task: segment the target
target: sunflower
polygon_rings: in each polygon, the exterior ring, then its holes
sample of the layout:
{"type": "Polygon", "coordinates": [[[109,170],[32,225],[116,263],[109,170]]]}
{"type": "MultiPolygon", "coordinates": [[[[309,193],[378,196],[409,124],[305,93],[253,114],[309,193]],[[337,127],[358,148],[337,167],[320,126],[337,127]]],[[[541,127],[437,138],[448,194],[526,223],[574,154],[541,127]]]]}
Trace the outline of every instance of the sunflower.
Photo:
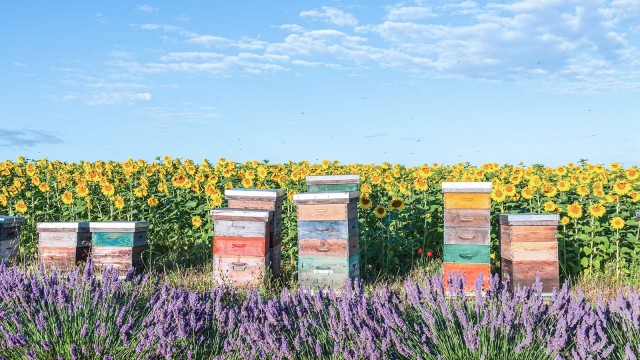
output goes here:
{"type": "Polygon", "coordinates": [[[151,207],[155,207],[158,206],[159,202],[158,198],[152,197],[147,200],[147,204],[151,207]]]}
{"type": "Polygon", "coordinates": [[[123,209],[125,205],[125,202],[123,198],[119,195],[115,197],[114,203],[116,208],[119,209],[123,209]]]}
{"type": "Polygon", "coordinates": [[[544,203],[544,210],[548,212],[552,212],[557,209],[557,205],[552,201],[548,201],[544,203]]]}
{"type": "Polygon", "coordinates": [[[15,209],[18,213],[25,213],[28,209],[27,205],[26,204],[23,200],[21,200],[17,202],[14,207],[15,209]]]}
{"type": "Polygon", "coordinates": [[[387,211],[385,207],[378,205],[374,210],[374,214],[378,219],[385,217],[387,213],[387,211]]]}
{"type": "Polygon", "coordinates": [[[627,195],[632,199],[633,202],[637,202],[640,201],[640,193],[636,192],[632,192],[627,195]]]}
{"type": "Polygon", "coordinates": [[[632,181],[638,179],[640,176],[640,172],[635,168],[631,168],[626,171],[626,176],[628,180],[632,181]]]}
{"type": "Polygon", "coordinates": [[[619,181],[613,186],[613,190],[616,194],[621,195],[625,195],[632,190],[632,187],[628,182],[624,181],[619,181]]]}
{"type": "Polygon", "coordinates": [[[610,224],[613,229],[619,230],[623,228],[625,224],[625,222],[622,218],[618,217],[614,217],[611,221],[610,224]]]}
{"type": "Polygon", "coordinates": [[[41,192],[46,192],[50,191],[50,186],[46,183],[41,183],[38,187],[41,192]]]}
{"type": "Polygon", "coordinates": [[[89,189],[84,185],[77,185],[75,188],[75,190],[78,196],[83,197],[87,196],[89,192],[89,189]]]}
{"type": "Polygon", "coordinates": [[[228,182],[224,185],[224,189],[230,189],[234,188],[234,186],[232,182],[230,181],[228,182]]]}
{"type": "Polygon", "coordinates": [[[491,194],[491,198],[495,201],[499,203],[499,202],[503,202],[505,200],[506,196],[505,192],[500,188],[499,187],[495,187],[492,192],[491,194]]]}
{"type": "Polygon", "coordinates": [[[115,190],[114,186],[108,183],[105,183],[105,184],[101,186],[101,191],[103,195],[108,196],[113,196],[115,192],[115,190]]]}
{"type": "Polygon", "coordinates": [[[202,218],[201,220],[200,216],[193,216],[191,220],[193,227],[197,228],[201,226],[202,224],[202,218]]]}
{"type": "Polygon", "coordinates": [[[382,181],[382,177],[378,174],[372,174],[370,180],[371,178],[371,183],[375,185],[379,185],[382,181]]]}
{"type": "Polygon", "coordinates": [[[521,196],[525,199],[529,200],[533,198],[534,192],[533,188],[532,188],[528,186],[524,188],[523,188],[521,192],[521,196]]]}
{"type": "Polygon", "coordinates": [[[221,195],[217,193],[213,193],[215,194],[210,195],[211,203],[212,206],[217,207],[221,206],[223,201],[221,195]]]}
{"type": "Polygon", "coordinates": [[[360,186],[360,193],[366,196],[372,193],[373,189],[372,188],[369,184],[365,183],[360,186]]]}
{"type": "Polygon", "coordinates": [[[582,197],[590,194],[590,192],[589,188],[585,185],[579,185],[576,189],[577,194],[582,197]]]}
{"type": "Polygon", "coordinates": [[[415,189],[419,191],[426,191],[428,188],[427,182],[423,179],[421,178],[419,178],[415,180],[413,184],[415,189]]]}
{"type": "Polygon", "coordinates": [[[602,217],[605,213],[606,211],[605,207],[600,204],[593,204],[588,207],[588,211],[592,217],[598,218],[602,217]]]}
{"type": "Polygon", "coordinates": [[[390,207],[392,210],[396,210],[400,211],[404,208],[405,204],[403,200],[399,198],[393,198],[390,203],[390,207]]]}
{"type": "Polygon", "coordinates": [[[559,180],[557,184],[557,189],[560,191],[564,192],[569,191],[571,187],[569,182],[565,180],[559,180]]]}
{"type": "Polygon", "coordinates": [[[187,189],[191,187],[191,182],[185,175],[181,174],[172,177],[172,183],[174,186],[182,188],[187,189]]]}
{"type": "Polygon", "coordinates": [[[553,197],[557,194],[557,190],[554,186],[549,184],[545,184],[542,188],[543,194],[544,196],[549,197],[553,197]]]}
{"type": "Polygon", "coordinates": [[[557,168],[554,171],[555,174],[561,176],[565,175],[567,173],[567,169],[565,167],[561,166],[557,168]]]}
{"type": "Polygon", "coordinates": [[[30,179],[33,185],[38,186],[41,184],[41,181],[39,177],[37,176],[32,176],[34,177],[30,177],[32,178],[30,179]]]}
{"type": "Polygon", "coordinates": [[[35,165],[36,164],[30,163],[26,165],[26,174],[29,176],[34,176],[36,173],[37,175],[37,169],[35,165]]]}
{"type": "Polygon", "coordinates": [[[569,225],[570,219],[566,216],[565,216],[560,220],[560,224],[566,226],[568,223],[569,225]]]}
{"type": "Polygon", "coordinates": [[[599,197],[604,197],[605,195],[604,191],[600,189],[594,189],[593,194],[594,196],[599,197]]]}
{"type": "Polygon", "coordinates": [[[618,163],[611,163],[609,166],[612,171],[616,171],[621,169],[621,165],[618,163]]]}
{"type": "Polygon", "coordinates": [[[4,207],[5,206],[7,206],[8,202],[8,198],[4,194],[0,194],[0,205],[4,207]]]}
{"type": "Polygon", "coordinates": [[[250,178],[244,178],[241,183],[244,188],[251,188],[253,185],[254,184],[252,179],[250,178]]]}
{"type": "Polygon", "coordinates": [[[360,207],[364,209],[368,209],[371,208],[372,204],[372,200],[365,196],[361,196],[359,200],[360,207]]]}
{"type": "Polygon", "coordinates": [[[579,203],[575,202],[573,203],[567,207],[567,213],[569,217],[576,219],[581,217],[582,215],[582,207],[579,203]]]}
{"type": "Polygon", "coordinates": [[[65,191],[61,196],[62,202],[67,205],[69,205],[73,203],[73,196],[71,192],[67,191],[65,191]]]}

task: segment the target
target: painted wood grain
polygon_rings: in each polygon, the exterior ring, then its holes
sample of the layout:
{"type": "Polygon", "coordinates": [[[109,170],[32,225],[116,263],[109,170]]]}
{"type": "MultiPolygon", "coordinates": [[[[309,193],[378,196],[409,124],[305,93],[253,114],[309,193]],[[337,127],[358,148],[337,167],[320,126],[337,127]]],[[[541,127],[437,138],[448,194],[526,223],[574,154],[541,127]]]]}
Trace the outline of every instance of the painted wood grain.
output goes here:
{"type": "Polygon", "coordinates": [[[92,232],[92,246],[107,247],[105,246],[120,247],[133,247],[145,245],[147,242],[147,231],[141,232],[92,232]]]}
{"type": "Polygon", "coordinates": [[[269,250],[271,251],[270,252],[271,260],[271,270],[272,276],[276,278],[280,277],[281,273],[281,265],[282,253],[282,249],[281,245],[279,245],[269,250]]]}
{"type": "Polygon", "coordinates": [[[10,260],[14,259],[17,254],[19,246],[19,239],[16,239],[0,241],[0,260],[10,260]]]}
{"type": "Polygon", "coordinates": [[[446,291],[449,287],[449,279],[453,279],[455,275],[464,277],[464,292],[471,292],[475,290],[475,284],[480,275],[482,278],[483,290],[488,289],[491,274],[490,271],[490,264],[466,263],[455,263],[445,262],[443,265],[443,277],[446,291]]]}
{"type": "Polygon", "coordinates": [[[264,257],[232,257],[214,256],[214,279],[219,283],[226,283],[235,286],[259,286],[270,266],[271,259],[269,254],[264,257]]]}
{"type": "Polygon", "coordinates": [[[540,221],[536,220],[528,221],[520,221],[516,223],[511,223],[507,221],[503,220],[499,220],[498,223],[502,226],[507,226],[511,225],[516,226],[552,226],[557,227],[559,222],[555,221],[540,221]]]}
{"type": "Polygon", "coordinates": [[[75,266],[81,262],[85,262],[89,254],[91,249],[88,245],[84,247],[38,247],[38,260],[44,267],[58,269],[66,269],[75,266]]]}
{"type": "Polygon", "coordinates": [[[305,181],[307,185],[330,184],[360,184],[360,175],[349,174],[347,175],[322,175],[306,176],[305,181]]]}
{"type": "Polygon", "coordinates": [[[490,241],[490,230],[488,227],[482,228],[458,227],[454,227],[444,226],[444,244],[466,244],[489,245],[490,241]]]}
{"type": "Polygon", "coordinates": [[[333,192],[311,193],[305,193],[295,194],[293,197],[294,202],[297,204],[340,204],[354,202],[358,202],[360,194],[357,190],[352,192],[333,192]]]}
{"type": "Polygon", "coordinates": [[[255,237],[266,238],[270,232],[270,223],[266,223],[257,221],[238,221],[234,220],[230,221],[226,220],[218,220],[214,222],[214,236],[255,237]]]}
{"type": "Polygon", "coordinates": [[[347,204],[333,204],[311,205],[297,205],[297,217],[298,221],[329,220],[347,220],[353,218],[357,218],[358,215],[356,203],[351,203],[347,204]]]}
{"type": "Polygon", "coordinates": [[[211,218],[215,221],[245,221],[262,222],[266,222],[270,221],[273,217],[273,211],[269,210],[240,209],[223,208],[218,208],[210,211],[211,218]]]}
{"type": "Polygon", "coordinates": [[[502,227],[502,225],[499,229],[499,246],[501,258],[506,259],[511,259],[511,246],[512,242],[510,240],[510,233],[508,227],[502,227]]]}
{"type": "Polygon", "coordinates": [[[542,278],[559,278],[559,261],[513,261],[509,259],[501,259],[501,273],[504,280],[506,275],[508,275],[513,279],[535,279],[538,274],[542,278]]]}
{"type": "Polygon", "coordinates": [[[23,225],[25,220],[24,217],[2,215],[1,215],[0,216],[0,228],[7,227],[19,227],[23,225]]]}
{"type": "Polygon", "coordinates": [[[316,185],[307,185],[307,192],[346,192],[356,191],[360,188],[358,184],[320,184],[316,185]]]}
{"type": "Polygon", "coordinates": [[[511,242],[510,247],[510,251],[505,253],[501,254],[505,259],[509,259],[515,261],[558,261],[558,243],[552,242],[511,242]]]}
{"type": "Polygon", "coordinates": [[[358,237],[352,237],[347,240],[343,239],[300,239],[298,242],[298,256],[303,257],[349,257],[359,252],[359,241],[358,237]]]}
{"type": "Polygon", "coordinates": [[[108,247],[96,246],[92,247],[90,256],[98,269],[102,269],[107,267],[111,267],[121,272],[127,271],[132,267],[136,269],[136,271],[142,271],[143,267],[143,259],[147,246],[143,245],[144,246],[130,247],[118,247],[106,246],[108,247]]]}
{"type": "Polygon", "coordinates": [[[348,278],[356,278],[360,276],[359,254],[355,254],[349,258],[339,257],[299,257],[298,262],[298,275],[300,284],[304,284],[315,280],[321,282],[336,282],[341,283],[348,278]]]}
{"type": "Polygon", "coordinates": [[[69,233],[76,232],[83,233],[90,232],[90,222],[38,222],[36,225],[36,231],[40,233],[41,232],[45,232],[49,233],[54,232],[60,232],[69,233]]]}
{"type": "Polygon", "coordinates": [[[445,226],[458,227],[490,227],[490,210],[476,209],[444,209],[444,222],[445,226]]]}
{"type": "Polygon", "coordinates": [[[559,214],[540,214],[524,213],[526,214],[518,213],[511,214],[498,214],[497,218],[499,222],[504,223],[511,225],[536,225],[559,226],[559,214]]]}
{"type": "Polygon", "coordinates": [[[350,219],[352,220],[338,221],[334,220],[320,221],[299,221],[297,225],[298,227],[298,239],[345,239],[345,240],[358,234],[358,224],[357,219],[350,219]]]}
{"type": "Polygon", "coordinates": [[[13,240],[19,238],[20,231],[21,227],[8,227],[6,228],[0,228],[0,241],[13,240]]]}
{"type": "Polygon", "coordinates": [[[508,240],[512,242],[543,242],[547,241],[552,242],[557,242],[557,226],[517,226],[511,225],[507,227],[509,233],[508,240]]]}
{"type": "Polygon", "coordinates": [[[235,188],[233,189],[226,189],[224,193],[226,199],[232,199],[271,199],[271,200],[282,199],[285,195],[283,189],[243,189],[235,188]]]}
{"type": "Polygon", "coordinates": [[[225,256],[265,256],[269,251],[269,237],[243,237],[221,236],[215,236],[214,239],[213,251],[214,255],[225,256]]]}
{"type": "Polygon", "coordinates": [[[445,193],[451,192],[452,193],[492,193],[492,182],[442,182],[441,185],[442,191],[445,193]]]}
{"type": "Polygon", "coordinates": [[[444,244],[444,262],[465,263],[484,263],[488,264],[490,261],[490,249],[489,245],[478,245],[448,244],[444,244]]]}
{"type": "Polygon", "coordinates": [[[149,230],[149,221],[107,221],[105,222],[90,222],[89,227],[91,232],[141,232],[149,230]]]}
{"type": "Polygon", "coordinates": [[[92,242],[92,234],[89,232],[39,232],[38,247],[82,247],[91,246],[92,242]]]}
{"type": "Polygon", "coordinates": [[[282,202],[277,203],[269,201],[256,201],[240,200],[236,200],[228,199],[228,204],[229,208],[243,209],[254,210],[269,210],[273,211],[273,220],[280,219],[282,215],[282,202]]]}
{"type": "Polygon", "coordinates": [[[487,210],[490,209],[491,201],[490,194],[472,193],[444,193],[444,205],[445,209],[483,209],[487,210]]]}

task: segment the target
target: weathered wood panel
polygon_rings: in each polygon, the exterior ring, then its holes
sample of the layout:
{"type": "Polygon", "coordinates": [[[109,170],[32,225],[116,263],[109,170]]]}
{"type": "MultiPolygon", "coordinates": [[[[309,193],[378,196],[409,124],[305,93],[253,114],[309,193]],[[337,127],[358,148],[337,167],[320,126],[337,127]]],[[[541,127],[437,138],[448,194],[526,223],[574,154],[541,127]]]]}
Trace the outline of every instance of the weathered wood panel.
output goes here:
{"type": "Polygon", "coordinates": [[[490,209],[491,201],[490,194],[474,193],[444,193],[444,209],[483,209],[487,210],[490,209]]]}
{"type": "Polygon", "coordinates": [[[261,200],[274,200],[283,199],[284,195],[284,189],[243,189],[235,188],[233,189],[226,189],[224,193],[226,199],[246,199],[250,200],[254,199],[261,200]]]}
{"type": "Polygon", "coordinates": [[[48,232],[46,233],[55,232],[60,232],[71,233],[75,232],[80,233],[86,233],[90,232],[90,222],[38,222],[36,226],[37,232],[48,232]]]}
{"type": "Polygon", "coordinates": [[[19,227],[23,225],[25,219],[23,218],[25,217],[0,215],[0,228],[7,227],[19,227]]]}
{"type": "Polygon", "coordinates": [[[149,221],[108,221],[104,222],[90,222],[89,227],[91,232],[143,232],[148,231],[149,225],[149,221]]]}
{"type": "Polygon", "coordinates": [[[360,175],[349,174],[347,175],[326,175],[306,176],[305,180],[307,185],[333,184],[360,184],[360,175]]]}
{"type": "Polygon", "coordinates": [[[232,257],[214,256],[214,279],[219,283],[228,283],[237,286],[259,286],[270,266],[271,258],[269,253],[264,257],[232,257]]]}
{"type": "Polygon", "coordinates": [[[486,193],[488,194],[492,192],[492,182],[442,182],[441,185],[443,193],[486,193]]]}
{"type": "Polygon", "coordinates": [[[353,218],[357,218],[358,215],[356,203],[351,203],[347,204],[333,204],[311,205],[297,205],[297,217],[298,221],[329,220],[347,220],[353,218]]]}
{"type": "Polygon", "coordinates": [[[281,215],[282,209],[282,200],[277,201],[257,200],[250,200],[243,198],[237,199],[233,199],[227,198],[229,208],[245,209],[256,210],[269,210],[274,211],[274,217],[281,215]]]}
{"type": "Polygon", "coordinates": [[[538,273],[541,278],[559,278],[559,261],[513,261],[509,259],[501,259],[501,271],[504,280],[506,274],[512,278],[523,279],[534,279],[538,273]]]}
{"type": "Polygon", "coordinates": [[[143,257],[147,247],[145,245],[134,247],[93,246],[91,252],[91,257],[95,266],[99,269],[107,267],[112,267],[122,272],[127,271],[132,267],[139,271],[143,270],[143,257]]]}
{"type": "Polygon", "coordinates": [[[105,246],[122,247],[133,247],[145,245],[147,242],[147,231],[142,232],[92,232],[92,246],[107,247],[105,246]]]}
{"type": "Polygon", "coordinates": [[[444,209],[444,220],[445,226],[458,227],[490,227],[490,210],[474,209],[444,209]]]}
{"type": "Polygon", "coordinates": [[[352,220],[338,221],[334,220],[320,221],[298,221],[298,239],[349,239],[350,237],[357,236],[358,232],[358,224],[357,219],[350,219],[352,220]]]}
{"type": "Polygon", "coordinates": [[[529,225],[534,226],[553,226],[557,227],[559,224],[559,214],[533,214],[529,213],[525,214],[516,213],[514,214],[498,214],[498,221],[502,224],[518,226],[525,226],[529,225]]]}
{"type": "MultiPolygon", "coordinates": [[[[512,242],[557,242],[557,226],[517,226],[511,225],[506,227],[509,233],[508,239],[512,242]]],[[[500,225],[501,229],[504,225],[500,225]]]]}
{"type": "Polygon", "coordinates": [[[38,257],[40,262],[43,266],[58,269],[66,269],[75,266],[81,262],[85,262],[90,253],[91,247],[87,246],[83,247],[38,247],[38,257]]]}
{"type": "Polygon", "coordinates": [[[558,261],[558,243],[554,242],[511,242],[510,247],[510,251],[501,254],[504,258],[513,260],[514,261],[558,261]]]}
{"type": "Polygon", "coordinates": [[[20,231],[20,227],[7,227],[5,228],[0,228],[0,241],[13,240],[19,238],[20,231]]]}
{"type": "Polygon", "coordinates": [[[444,226],[444,244],[466,244],[489,245],[490,241],[490,231],[488,227],[482,228],[458,227],[454,227],[444,226]]]}
{"type": "Polygon", "coordinates": [[[225,208],[218,208],[210,211],[211,218],[215,221],[245,221],[262,222],[266,222],[270,221],[273,217],[273,211],[269,210],[240,209],[225,208]]]}
{"type": "Polygon", "coordinates": [[[359,198],[360,194],[357,190],[352,192],[333,192],[311,193],[305,193],[295,194],[293,197],[294,202],[299,205],[300,204],[343,204],[353,202],[357,202],[359,198]]]}
{"type": "Polygon", "coordinates": [[[216,220],[214,223],[214,236],[226,236],[249,237],[260,237],[264,238],[268,236],[270,228],[270,224],[268,221],[267,223],[259,221],[216,220]]]}
{"type": "Polygon", "coordinates": [[[467,263],[484,263],[489,264],[490,260],[490,249],[489,245],[474,245],[452,244],[444,244],[444,262],[467,263]]]}
{"type": "Polygon", "coordinates": [[[39,236],[38,246],[41,247],[82,247],[91,246],[92,242],[92,234],[89,232],[80,233],[76,232],[39,232],[38,236],[39,236]]]}
{"type": "Polygon", "coordinates": [[[345,279],[350,278],[355,278],[360,277],[359,254],[355,254],[349,258],[329,257],[300,257],[298,260],[298,270],[299,284],[302,286],[320,286],[324,285],[335,286],[342,285],[345,279]]]}
{"type": "Polygon", "coordinates": [[[0,241],[0,260],[10,260],[14,259],[17,254],[19,246],[19,238],[14,238],[16,239],[0,241]]]}
{"type": "Polygon", "coordinates": [[[347,240],[343,239],[299,239],[298,244],[298,253],[300,257],[349,257],[359,252],[359,241],[358,237],[352,237],[347,240]]]}
{"type": "Polygon", "coordinates": [[[271,260],[271,272],[273,277],[275,278],[279,278],[281,274],[281,268],[282,250],[281,245],[279,245],[269,250],[271,251],[270,252],[271,260]]]}
{"type": "Polygon", "coordinates": [[[479,276],[482,276],[483,290],[488,289],[491,274],[490,271],[490,264],[472,263],[455,263],[445,262],[443,265],[443,270],[445,290],[448,290],[448,279],[453,278],[453,274],[457,274],[464,277],[464,292],[471,292],[475,290],[475,283],[479,276]]]}
{"type": "Polygon", "coordinates": [[[214,255],[225,256],[265,256],[269,251],[269,237],[243,237],[221,236],[215,236],[213,248],[214,255]]]}
{"type": "Polygon", "coordinates": [[[307,185],[307,192],[343,192],[358,191],[359,185],[357,184],[320,184],[316,185],[307,185]]]}

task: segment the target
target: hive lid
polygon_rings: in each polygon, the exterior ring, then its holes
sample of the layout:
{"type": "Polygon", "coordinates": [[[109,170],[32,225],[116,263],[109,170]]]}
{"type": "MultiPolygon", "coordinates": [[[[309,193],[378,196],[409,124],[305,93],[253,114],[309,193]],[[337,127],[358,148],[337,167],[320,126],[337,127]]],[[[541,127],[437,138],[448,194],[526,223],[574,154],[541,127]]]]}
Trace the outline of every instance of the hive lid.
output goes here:
{"type": "Polygon", "coordinates": [[[90,232],[90,222],[38,222],[36,228],[38,232],[90,232]]]}
{"type": "Polygon", "coordinates": [[[90,222],[90,232],[132,232],[147,231],[149,227],[149,221],[108,221],[106,222],[90,222]]]}
{"type": "Polygon", "coordinates": [[[556,226],[559,221],[559,214],[499,214],[498,217],[499,221],[505,221],[509,223],[515,223],[524,222],[528,223],[537,222],[546,222],[544,223],[552,222],[556,224],[556,226]]]}
{"type": "Polygon", "coordinates": [[[213,220],[231,220],[262,221],[267,222],[273,218],[273,211],[271,210],[238,209],[232,208],[218,208],[210,211],[210,214],[213,220]]]}
{"type": "Polygon", "coordinates": [[[10,216],[0,215],[0,228],[3,227],[16,227],[20,226],[24,224],[24,217],[10,216]]]}
{"type": "Polygon", "coordinates": [[[325,175],[323,176],[306,176],[306,185],[314,185],[343,184],[360,184],[360,175],[325,175]]]}
{"type": "Polygon", "coordinates": [[[353,191],[349,192],[324,192],[320,193],[314,192],[302,193],[293,195],[294,202],[313,200],[349,200],[358,199],[360,195],[360,191],[353,191]]]}
{"type": "Polygon", "coordinates": [[[491,193],[492,189],[492,182],[442,182],[442,192],[445,193],[491,193]]]}
{"type": "Polygon", "coordinates": [[[263,198],[266,200],[276,199],[284,196],[284,189],[226,189],[225,192],[225,197],[230,198],[263,198]]]}

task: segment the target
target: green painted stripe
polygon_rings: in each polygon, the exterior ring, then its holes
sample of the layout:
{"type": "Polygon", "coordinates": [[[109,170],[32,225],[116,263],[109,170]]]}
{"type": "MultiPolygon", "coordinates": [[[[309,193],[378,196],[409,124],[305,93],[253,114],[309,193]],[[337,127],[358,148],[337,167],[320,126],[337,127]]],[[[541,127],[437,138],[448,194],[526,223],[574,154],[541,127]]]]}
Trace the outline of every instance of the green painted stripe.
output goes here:
{"type": "Polygon", "coordinates": [[[444,244],[444,262],[467,263],[477,263],[486,264],[490,262],[490,245],[456,244],[444,244]]]}
{"type": "Polygon", "coordinates": [[[359,277],[360,273],[360,259],[359,254],[355,254],[350,257],[300,257],[298,262],[299,280],[317,279],[321,282],[339,282],[347,278],[352,278],[359,277]]]}
{"type": "Polygon", "coordinates": [[[318,184],[314,185],[308,185],[308,192],[349,192],[358,190],[358,184],[318,184]]]}
{"type": "Polygon", "coordinates": [[[147,237],[147,232],[92,232],[92,246],[117,247],[133,247],[147,244],[146,243],[147,237]]]}

